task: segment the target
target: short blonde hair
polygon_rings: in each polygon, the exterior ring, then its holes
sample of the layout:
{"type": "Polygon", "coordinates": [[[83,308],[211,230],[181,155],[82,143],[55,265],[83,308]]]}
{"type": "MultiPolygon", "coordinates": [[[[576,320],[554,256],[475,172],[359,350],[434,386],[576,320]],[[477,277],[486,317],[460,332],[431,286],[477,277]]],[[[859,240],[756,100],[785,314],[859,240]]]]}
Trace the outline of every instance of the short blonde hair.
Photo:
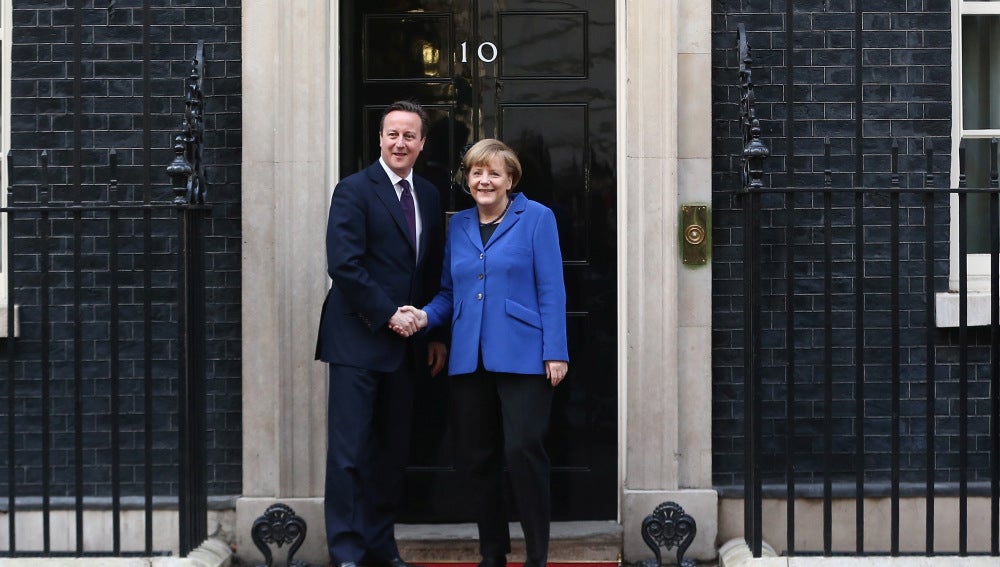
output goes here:
{"type": "Polygon", "coordinates": [[[487,138],[476,143],[463,155],[463,167],[467,175],[473,167],[488,165],[493,158],[499,156],[503,161],[512,182],[511,190],[516,187],[522,175],[522,168],[515,152],[504,143],[496,139],[487,138]]]}

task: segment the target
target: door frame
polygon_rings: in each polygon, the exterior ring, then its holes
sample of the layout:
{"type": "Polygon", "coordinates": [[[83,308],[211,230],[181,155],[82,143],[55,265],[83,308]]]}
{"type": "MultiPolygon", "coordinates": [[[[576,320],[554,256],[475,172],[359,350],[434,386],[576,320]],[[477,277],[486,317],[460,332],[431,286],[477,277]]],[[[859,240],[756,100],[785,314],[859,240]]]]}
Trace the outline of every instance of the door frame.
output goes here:
{"type": "MultiPolygon", "coordinates": [[[[619,520],[624,532],[624,559],[635,562],[650,553],[638,534],[641,522],[662,500],[676,501],[698,521],[698,535],[687,556],[711,559],[719,524],[717,497],[711,486],[711,266],[682,267],[677,253],[680,203],[711,203],[711,166],[711,5],[703,0],[616,0],[617,221],[619,449],[619,520]]],[[[328,284],[322,250],[326,208],[338,172],[338,40],[340,2],[262,0],[242,6],[244,38],[243,51],[244,117],[242,182],[243,278],[243,496],[237,501],[236,532],[241,551],[255,548],[246,536],[252,523],[270,502],[287,502],[313,526],[300,557],[322,563],[322,499],[325,446],[326,366],[312,361],[312,333],[328,284]]]]}

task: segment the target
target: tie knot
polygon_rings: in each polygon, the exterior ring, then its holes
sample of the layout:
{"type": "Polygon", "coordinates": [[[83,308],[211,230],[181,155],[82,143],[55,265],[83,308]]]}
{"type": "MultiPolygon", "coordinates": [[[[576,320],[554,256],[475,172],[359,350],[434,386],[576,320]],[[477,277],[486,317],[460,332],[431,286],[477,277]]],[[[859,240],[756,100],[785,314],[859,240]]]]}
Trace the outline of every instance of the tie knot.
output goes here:
{"type": "Polygon", "coordinates": [[[410,191],[410,186],[409,182],[405,179],[401,179],[399,183],[399,184],[401,188],[404,193],[409,193],[410,191]]]}

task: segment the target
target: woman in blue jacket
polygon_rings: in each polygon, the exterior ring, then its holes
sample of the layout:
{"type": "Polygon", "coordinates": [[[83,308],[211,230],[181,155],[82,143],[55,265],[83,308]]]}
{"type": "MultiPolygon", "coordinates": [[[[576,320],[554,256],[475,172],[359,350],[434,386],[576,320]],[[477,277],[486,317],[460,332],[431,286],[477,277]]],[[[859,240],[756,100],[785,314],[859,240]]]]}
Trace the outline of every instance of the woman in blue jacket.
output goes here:
{"type": "Polygon", "coordinates": [[[460,464],[469,481],[469,495],[479,527],[481,567],[504,567],[511,545],[504,503],[502,475],[505,461],[525,538],[527,567],[540,567],[546,565],[550,522],[550,464],[544,445],[554,387],[565,377],[568,369],[565,296],[562,261],[555,218],[550,209],[512,190],[521,178],[521,167],[515,152],[497,139],[484,139],[470,148],[462,161],[475,207],[455,214],[448,227],[441,290],[423,310],[411,309],[421,326],[433,328],[451,323],[450,384],[460,464]]]}

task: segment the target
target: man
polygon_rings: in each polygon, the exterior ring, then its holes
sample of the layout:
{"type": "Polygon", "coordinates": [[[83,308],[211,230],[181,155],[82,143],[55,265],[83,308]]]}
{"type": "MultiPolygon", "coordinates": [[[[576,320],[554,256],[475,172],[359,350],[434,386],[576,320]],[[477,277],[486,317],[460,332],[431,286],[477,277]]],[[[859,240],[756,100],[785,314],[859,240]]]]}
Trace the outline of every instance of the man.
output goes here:
{"type": "MultiPolygon", "coordinates": [[[[428,121],[426,112],[416,103],[401,100],[386,108],[379,127],[380,159],[369,167],[340,181],[333,192],[326,238],[328,272],[333,282],[323,307],[317,346],[317,358],[329,363],[328,447],[325,505],[327,540],[333,566],[405,567],[394,538],[395,510],[402,491],[403,470],[408,454],[414,384],[419,368],[418,339],[402,339],[391,327],[417,331],[414,315],[400,311],[399,306],[426,303],[437,291],[442,263],[443,235],[438,193],[429,182],[413,175],[412,168],[425,143],[428,121]]],[[[443,367],[446,355],[443,343],[426,344],[426,360],[434,375],[443,367]]]]}

